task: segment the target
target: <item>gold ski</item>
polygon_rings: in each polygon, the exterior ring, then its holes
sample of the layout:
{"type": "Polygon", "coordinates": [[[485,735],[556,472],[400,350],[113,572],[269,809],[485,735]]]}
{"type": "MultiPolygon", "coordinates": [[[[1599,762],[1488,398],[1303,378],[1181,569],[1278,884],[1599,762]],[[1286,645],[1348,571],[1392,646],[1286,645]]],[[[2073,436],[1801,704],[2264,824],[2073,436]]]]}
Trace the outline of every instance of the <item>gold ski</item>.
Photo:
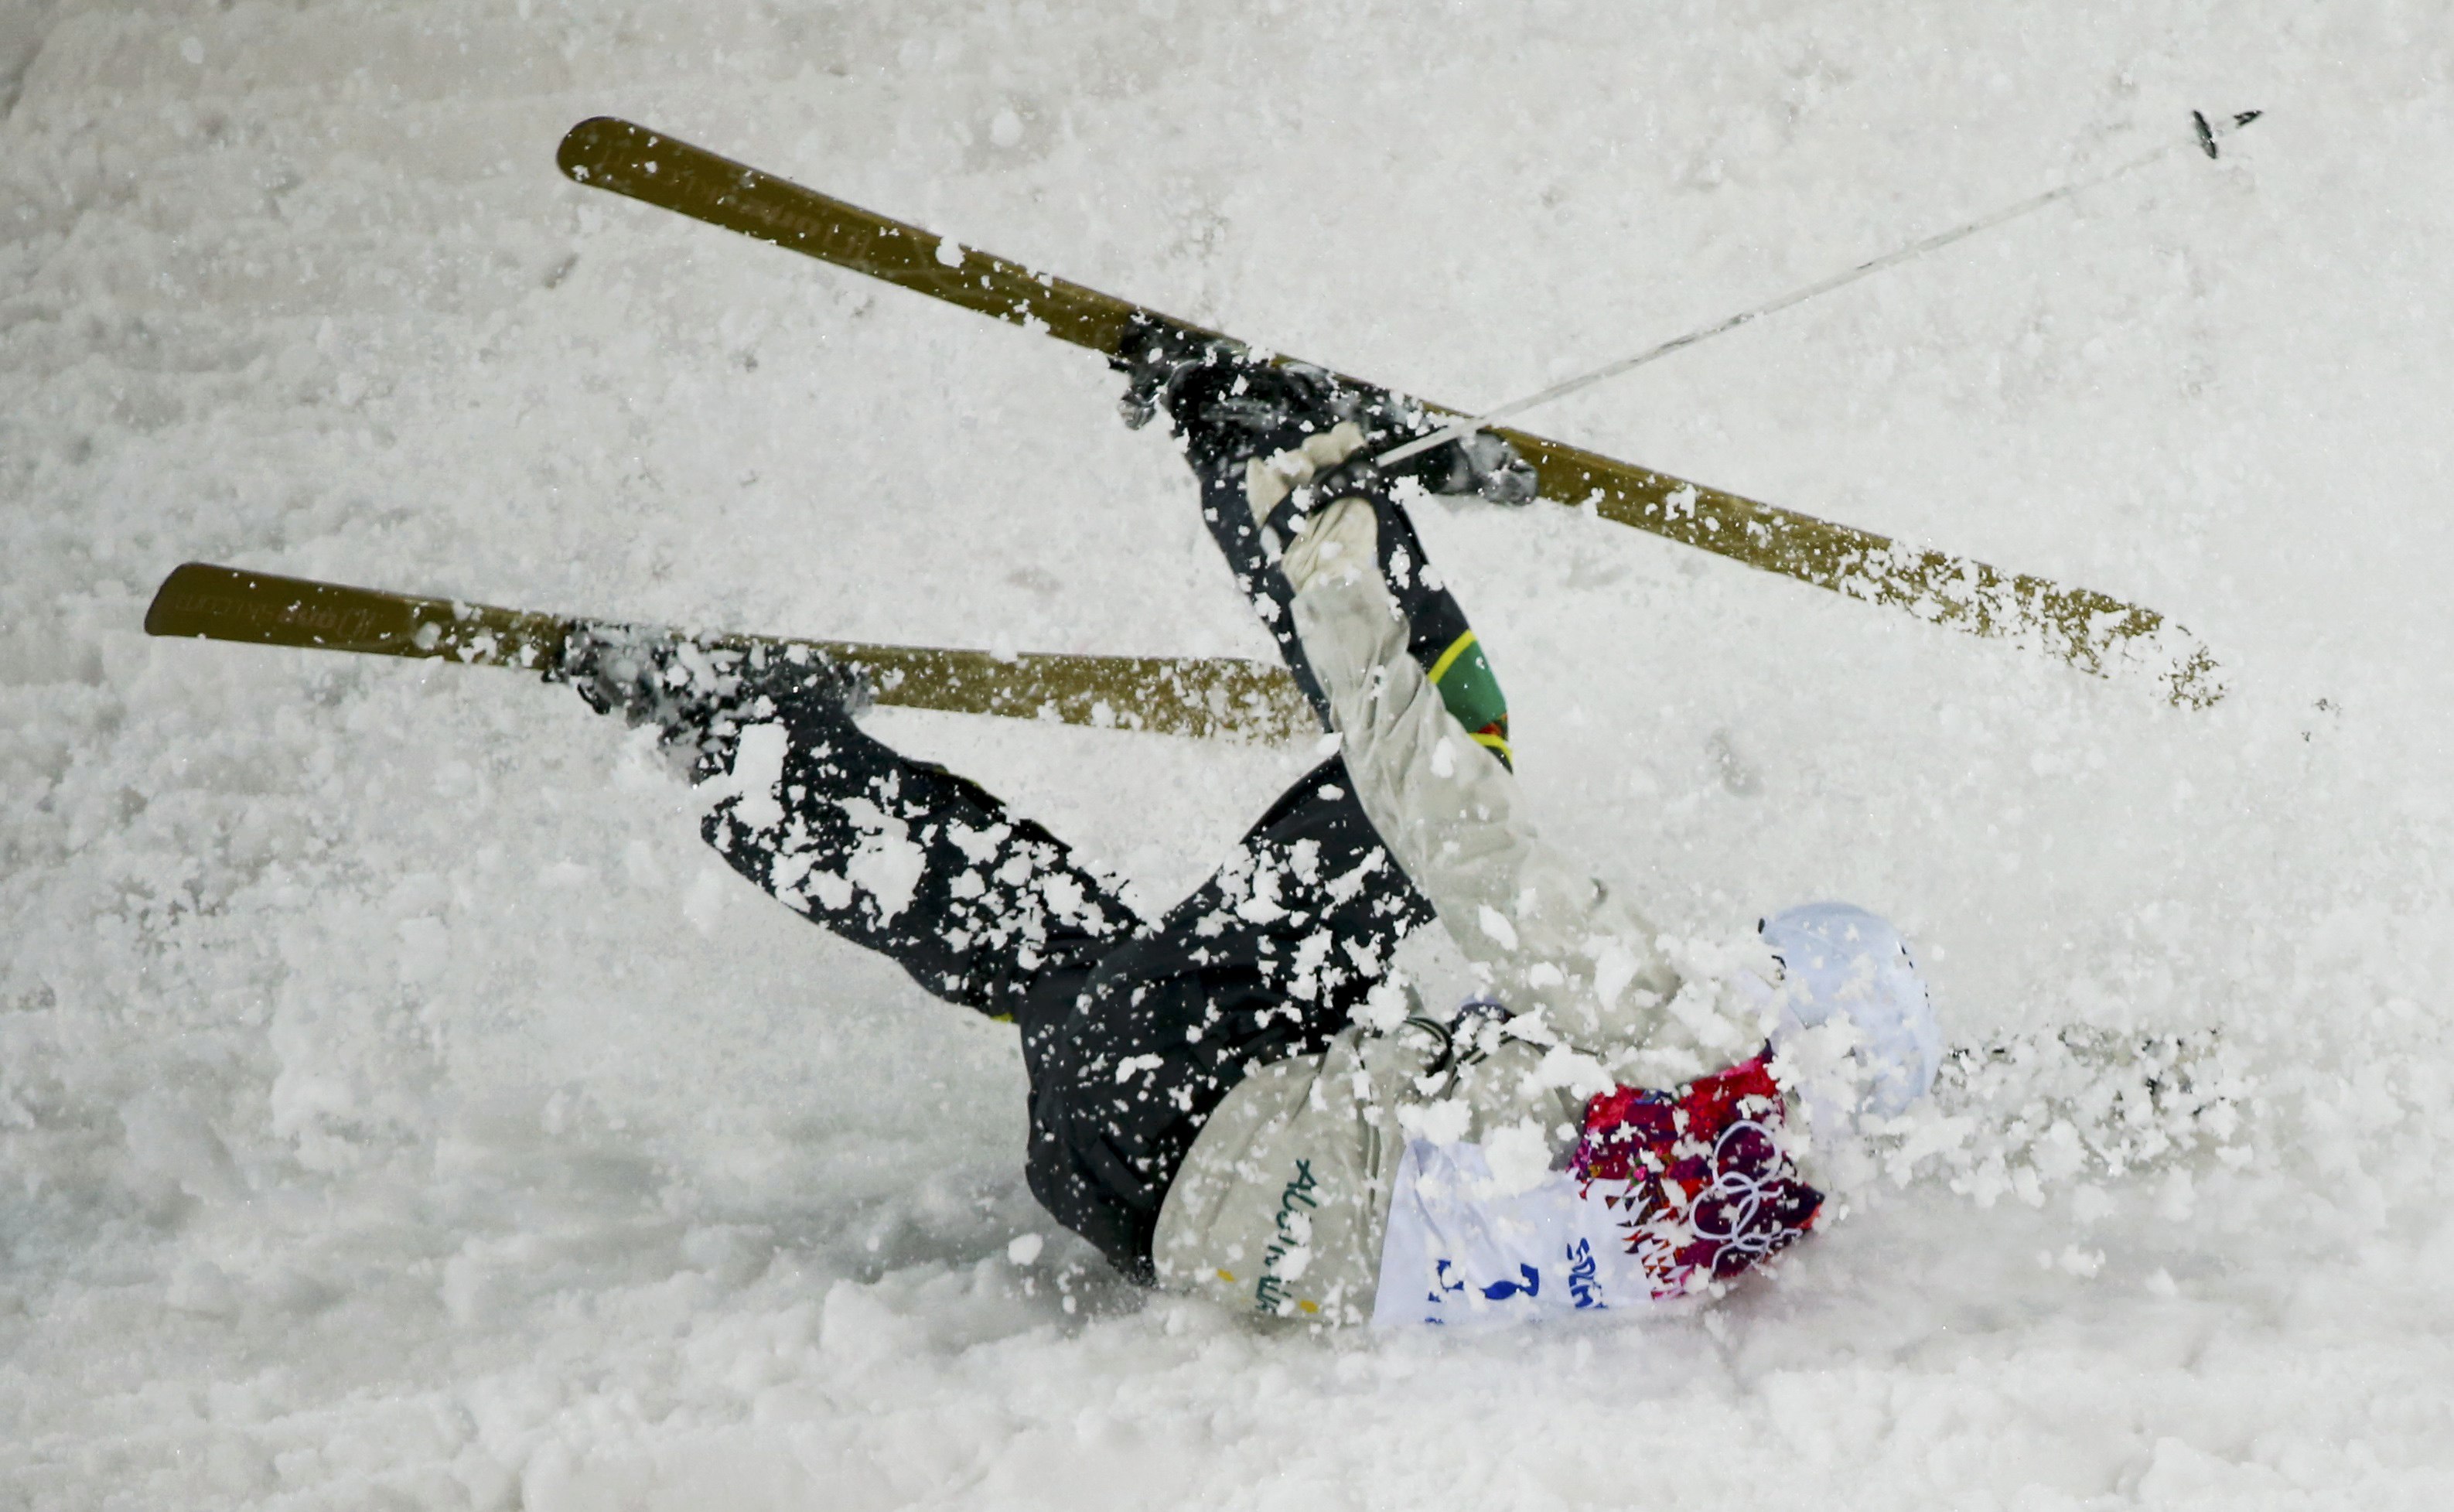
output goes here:
{"type": "MultiPolygon", "coordinates": [[[[1318,734],[1318,720],[1289,676],[1278,669],[1240,659],[1105,656],[1027,654],[1006,659],[986,652],[744,635],[701,636],[702,643],[744,650],[805,646],[867,675],[878,704],[1211,738],[1277,742],[1318,734]]],[[[158,590],[144,623],[150,635],[455,661],[549,674],[558,670],[572,618],[439,598],[422,597],[191,562],[172,571],[158,590]]]]}
{"type": "MultiPolygon", "coordinates": [[[[2122,672],[2149,676],[2178,706],[2205,708],[2223,696],[2223,675],[2204,644],[2154,610],[1771,506],[1512,429],[1496,428],[1539,471],[1541,495],[1739,562],[1981,636],[2022,643],[2099,676],[2122,672]]],[[[599,116],[574,126],[560,144],[558,165],[574,181],[654,205],[1113,356],[1138,320],[1207,339],[1220,334],[953,242],[619,119],[599,116]]],[[[1464,412],[1429,405],[1446,417],[1464,412]]]]}

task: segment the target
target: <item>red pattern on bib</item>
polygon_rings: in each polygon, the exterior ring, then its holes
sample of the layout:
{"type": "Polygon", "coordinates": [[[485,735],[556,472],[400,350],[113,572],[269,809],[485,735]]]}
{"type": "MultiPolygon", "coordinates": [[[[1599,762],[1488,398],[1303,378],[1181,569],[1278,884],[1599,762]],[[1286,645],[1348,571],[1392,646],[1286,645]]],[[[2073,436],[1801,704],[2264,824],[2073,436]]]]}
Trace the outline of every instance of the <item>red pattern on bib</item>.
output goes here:
{"type": "Polygon", "coordinates": [[[1785,1101],[1761,1055],[1670,1092],[1620,1086],[1589,1099],[1572,1165],[1583,1198],[1617,1209],[1626,1246],[1651,1280],[1657,1300],[1682,1296],[1713,1282],[1730,1280],[1804,1236],[1819,1216],[1823,1194],[1803,1183],[1779,1138],[1787,1114],[1785,1101]]]}

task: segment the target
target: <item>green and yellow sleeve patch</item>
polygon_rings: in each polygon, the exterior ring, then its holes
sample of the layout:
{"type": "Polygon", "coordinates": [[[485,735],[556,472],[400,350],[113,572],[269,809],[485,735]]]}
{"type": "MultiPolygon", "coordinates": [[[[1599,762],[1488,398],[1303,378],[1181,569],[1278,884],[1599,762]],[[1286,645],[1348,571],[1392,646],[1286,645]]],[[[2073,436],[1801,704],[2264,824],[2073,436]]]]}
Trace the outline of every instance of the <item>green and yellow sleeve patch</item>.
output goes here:
{"type": "Polygon", "coordinates": [[[1476,634],[1469,629],[1458,636],[1428,668],[1427,675],[1450,714],[1481,744],[1492,750],[1513,769],[1513,752],[1507,741],[1507,703],[1476,634]]]}

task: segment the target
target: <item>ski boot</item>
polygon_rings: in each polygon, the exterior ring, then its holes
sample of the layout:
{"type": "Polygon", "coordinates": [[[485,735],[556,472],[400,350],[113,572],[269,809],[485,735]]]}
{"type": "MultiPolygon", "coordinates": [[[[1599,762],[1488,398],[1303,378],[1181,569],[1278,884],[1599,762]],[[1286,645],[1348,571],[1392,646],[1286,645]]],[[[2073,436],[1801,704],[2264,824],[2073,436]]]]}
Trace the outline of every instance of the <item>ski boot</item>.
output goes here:
{"type": "Polygon", "coordinates": [[[696,780],[729,768],[741,727],[777,720],[795,730],[818,729],[855,718],[872,707],[871,689],[857,669],[841,667],[808,647],[759,647],[748,650],[713,638],[610,621],[578,620],[571,624],[558,663],[546,673],[546,680],[568,682],[596,713],[620,715],[630,727],[654,726],[660,743],[696,780]]]}
{"type": "MultiPolygon", "coordinates": [[[[1145,314],[1136,316],[1110,365],[1129,377],[1119,413],[1130,428],[1139,429],[1163,408],[1176,422],[1193,466],[1203,474],[1283,454],[1345,425],[1354,427],[1350,454],[1380,453],[1438,429],[1439,422],[1411,398],[1346,380],[1310,364],[1267,361],[1226,338],[1208,337],[1145,314]]],[[[1391,481],[1411,477],[1435,495],[1478,497],[1512,507],[1536,497],[1536,473],[1505,439],[1476,432],[1378,471],[1391,481]]]]}
{"type": "Polygon", "coordinates": [[[1477,741],[1511,762],[1504,696],[1461,608],[1446,588],[1394,492],[1398,480],[1411,476],[1430,488],[1520,502],[1532,496],[1533,472],[1498,437],[1488,437],[1498,454],[1447,445],[1419,455],[1394,471],[1378,466],[1371,454],[1403,439],[1405,423],[1392,395],[1354,386],[1309,365],[1271,362],[1214,342],[1192,356],[1170,361],[1154,385],[1136,385],[1153,407],[1166,409],[1205,493],[1205,510],[1217,516],[1243,506],[1250,523],[1212,518],[1212,528],[1248,594],[1276,600],[1277,614],[1262,613],[1302,681],[1306,670],[1286,611],[1293,597],[1282,572],[1256,555],[1264,549],[1272,565],[1295,539],[1311,511],[1341,498],[1360,498],[1372,508],[1378,564],[1391,595],[1409,622],[1409,649],[1452,713],[1477,741]]]}

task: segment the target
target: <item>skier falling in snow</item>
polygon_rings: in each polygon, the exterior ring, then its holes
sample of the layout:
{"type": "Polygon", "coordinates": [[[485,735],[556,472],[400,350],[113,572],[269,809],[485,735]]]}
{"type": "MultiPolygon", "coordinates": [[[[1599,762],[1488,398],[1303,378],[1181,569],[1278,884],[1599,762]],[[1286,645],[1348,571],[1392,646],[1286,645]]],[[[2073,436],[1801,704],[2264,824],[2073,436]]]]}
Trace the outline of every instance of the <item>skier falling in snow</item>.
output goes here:
{"type": "MultiPolygon", "coordinates": [[[[722,796],[703,832],[737,871],[846,939],[889,956],[934,995],[1019,1026],[1029,1084],[1028,1185],[1042,1205],[1128,1276],[1262,1316],[1327,1324],[1447,1322],[1620,1306],[1711,1290],[1808,1232],[1823,1200],[1797,1168],[1799,1102],[1826,1139],[1861,1113],[1895,1115],[1930,1086],[1941,1054],[1930,1005],[1898,935],[1878,917],[1839,904],[1796,909],[1763,922],[1764,969],[1682,982],[1642,917],[1534,834],[1512,770],[1505,704],[1479,646],[1370,453],[1424,423],[1386,395],[1217,345],[1188,352],[1159,343],[1134,364],[1129,420],[1167,411],[1200,483],[1204,519],[1339,749],[1272,804],[1206,884],[1157,920],[1142,920],[1056,837],[965,777],[895,753],[857,728],[864,691],[823,659],[745,655],[614,623],[580,625],[559,670],[593,707],[647,725],[722,796]],[[1389,973],[1398,941],[1437,917],[1486,985],[1450,1018],[1426,1016],[1389,973]],[[1807,1089],[1780,1059],[1811,1033],[1850,1052],[1853,1076],[1807,1089]]],[[[1500,441],[1477,435],[1412,458],[1405,474],[1429,489],[1520,502],[1531,475],[1500,441]]]]}

